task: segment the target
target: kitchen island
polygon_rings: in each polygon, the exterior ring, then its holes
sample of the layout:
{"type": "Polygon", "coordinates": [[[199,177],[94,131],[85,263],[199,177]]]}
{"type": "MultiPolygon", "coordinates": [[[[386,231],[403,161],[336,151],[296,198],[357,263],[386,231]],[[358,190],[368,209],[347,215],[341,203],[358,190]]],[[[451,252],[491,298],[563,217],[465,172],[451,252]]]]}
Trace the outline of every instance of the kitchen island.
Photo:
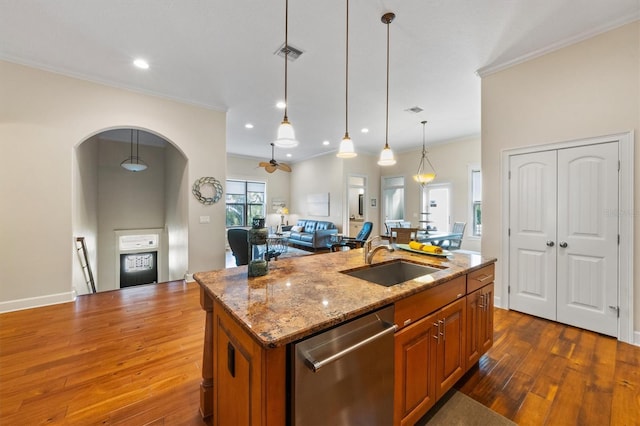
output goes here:
{"type": "Polygon", "coordinates": [[[378,252],[373,260],[375,264],[400,259],[425,264],[438,268],[437,272],[390,287],[381,286],[340,272],[365,266],[363,249],[278,260],[270,263],[269,273],[261,277],[248,278],[246,266],[207,272],[196,273],[194,277],[201,287],[201,304],[206,313],[203,362],[203,380],[201,386],[201,412],[204,417],[214,415],[214,424],[282,425],[287,424],[288,396],[288,349],[293,343],[386,306],[394,305],[396,325],[394,423],[398,424],[416,420],[478,360],[480,354],[492,344],[492,335],[493,265],[495,260],[471,254],[455,254],[449,257],[438,257],[397,250],[393,252],[378,252]],[[412,361],[412,348],[420,347],[421,338],[430,349],[437,334],[450,334],[448,345],[437,343],[446,353],[438,355],[435,348],[426,350],[435,356],[432,362],[424,363],[425,375],[431,377],[433,368],[438,380],[428,383],[420,393],[402,369],[403,361],[412,361]]]}

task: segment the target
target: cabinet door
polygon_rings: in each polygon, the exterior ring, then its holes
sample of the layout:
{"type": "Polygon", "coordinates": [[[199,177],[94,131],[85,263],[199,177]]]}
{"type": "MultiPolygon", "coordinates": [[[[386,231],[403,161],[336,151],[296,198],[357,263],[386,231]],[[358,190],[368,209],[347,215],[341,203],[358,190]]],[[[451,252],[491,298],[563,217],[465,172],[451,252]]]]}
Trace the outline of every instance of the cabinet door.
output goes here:
{"type": "Polygon", "coordinates": [[[435,379],[434,375],[436,362],[436,341],[438,330],[437,313],[416,322],[400,331],[395,336],[395,357],[394,424],[399,425],[412,425],[424,415],[435,402],[435,379]]]}
{"type": "Polygon", "coordinates": [[[494,293],[494,284],[492,283],[481,289],[482,296],[480,308],[479,337],[478,341],[479,347],[479,357],[488,351],[487,350],[491,348],[493,344],[493,333],[494,293]]]}
{"type": "Polygon", "coordinates": [[[478,289],[467,296],[466,307],[467,316],[466,317],[467,324],[466,331],[466,344],[465,348],[466,358],[466,368],[469,368],[479,360],[480,356],[480,333],[481,329],[482,299],[482,289],[478,289]]]}
{"type": "Polygon", "coordinates": [[[467,371],[493,344],[493,308],[494,284],[492,283],[483,287],[468,295],[466,303],[466,337],[465,339],[466,367],[467,371]]]}
{"type": "Polygon", "coordinates": [[[216,425],[250,425],[250,399],[250,361],[245,355],[245,351],[231,341],[226,329],[218,327],[215,358],[217,362],[215,374],[216,383],[213,385],[217,388],[214,417],[216,425]]]}
{"type": "Polygon", "coordinates": [[[243,330],[239,324],[227,314],[218,302],[214,302],[213,335],[213,424],[217,426],[236,425],[248,425],[279,426],[286,423],[286,346],[265,350],[243,330]]]}
{"type": "Polygon", "coordinates": [[[441,309],[438,315],[440,326],[440,337],[437,341],[436,384],[436,398],[440,398],[448,390],[462,377],[465,371],[465,350],[466,304],[466,298],[462,298],[441,309]]]}

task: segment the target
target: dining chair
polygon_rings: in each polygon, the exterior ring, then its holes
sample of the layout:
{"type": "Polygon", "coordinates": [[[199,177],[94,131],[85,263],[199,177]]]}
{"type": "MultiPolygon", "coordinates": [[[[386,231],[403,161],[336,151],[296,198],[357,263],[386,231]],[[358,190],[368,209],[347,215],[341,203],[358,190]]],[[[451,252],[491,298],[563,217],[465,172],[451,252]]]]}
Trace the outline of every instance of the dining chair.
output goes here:
{"type": "Polygon", "coordinates": [[[406,228],[402,227],[402,228],[393,227],[391,230],[391,237],[395,243],[407,244],[411,241],[417,239],[417,234],[419,230],[418,228],[406,228]]]}
{"type": "Polygon", "coordinates": [[[464,231],[466,226],[466,222],[455,222],[452,227],[451,233],[456,234],[460,234],[460,238],[452,239],[448,240],[444,240],[440,246],[444,249],[451,250],[456,250],[461,248],[462,239],[464,234],[464,231]]]}

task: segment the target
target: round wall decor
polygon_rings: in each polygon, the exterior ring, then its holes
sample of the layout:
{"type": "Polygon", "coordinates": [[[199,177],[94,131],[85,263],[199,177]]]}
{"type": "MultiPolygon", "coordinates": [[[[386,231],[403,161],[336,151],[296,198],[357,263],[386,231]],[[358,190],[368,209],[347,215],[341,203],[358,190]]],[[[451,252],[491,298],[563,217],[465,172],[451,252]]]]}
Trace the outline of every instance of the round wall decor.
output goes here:
{"type": "Polygon", "coordinates": [[[199,202],[206,205],[210,205],[219,201],[222,196],[223,192],[223,188],[220,182],[216,179],[212,177],[202,177],[194,182],[192,189],[193,194],[199,202]],[[201,187],[205,185],[211,185],[213,189],[213,196],[211,197],[202,196],[201,187]]]}

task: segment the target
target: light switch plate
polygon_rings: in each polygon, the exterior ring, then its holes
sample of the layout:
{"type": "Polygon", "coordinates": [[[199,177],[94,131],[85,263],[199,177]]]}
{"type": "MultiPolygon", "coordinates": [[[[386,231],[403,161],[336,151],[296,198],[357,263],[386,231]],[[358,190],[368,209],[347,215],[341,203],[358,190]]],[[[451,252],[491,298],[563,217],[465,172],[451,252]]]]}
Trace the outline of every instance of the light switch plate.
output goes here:
{"type": "Polygon", "coordinates": [[[199,220],[200,224],[203,224],[210,223],[210,216],[200,216],[199,220]]]}

